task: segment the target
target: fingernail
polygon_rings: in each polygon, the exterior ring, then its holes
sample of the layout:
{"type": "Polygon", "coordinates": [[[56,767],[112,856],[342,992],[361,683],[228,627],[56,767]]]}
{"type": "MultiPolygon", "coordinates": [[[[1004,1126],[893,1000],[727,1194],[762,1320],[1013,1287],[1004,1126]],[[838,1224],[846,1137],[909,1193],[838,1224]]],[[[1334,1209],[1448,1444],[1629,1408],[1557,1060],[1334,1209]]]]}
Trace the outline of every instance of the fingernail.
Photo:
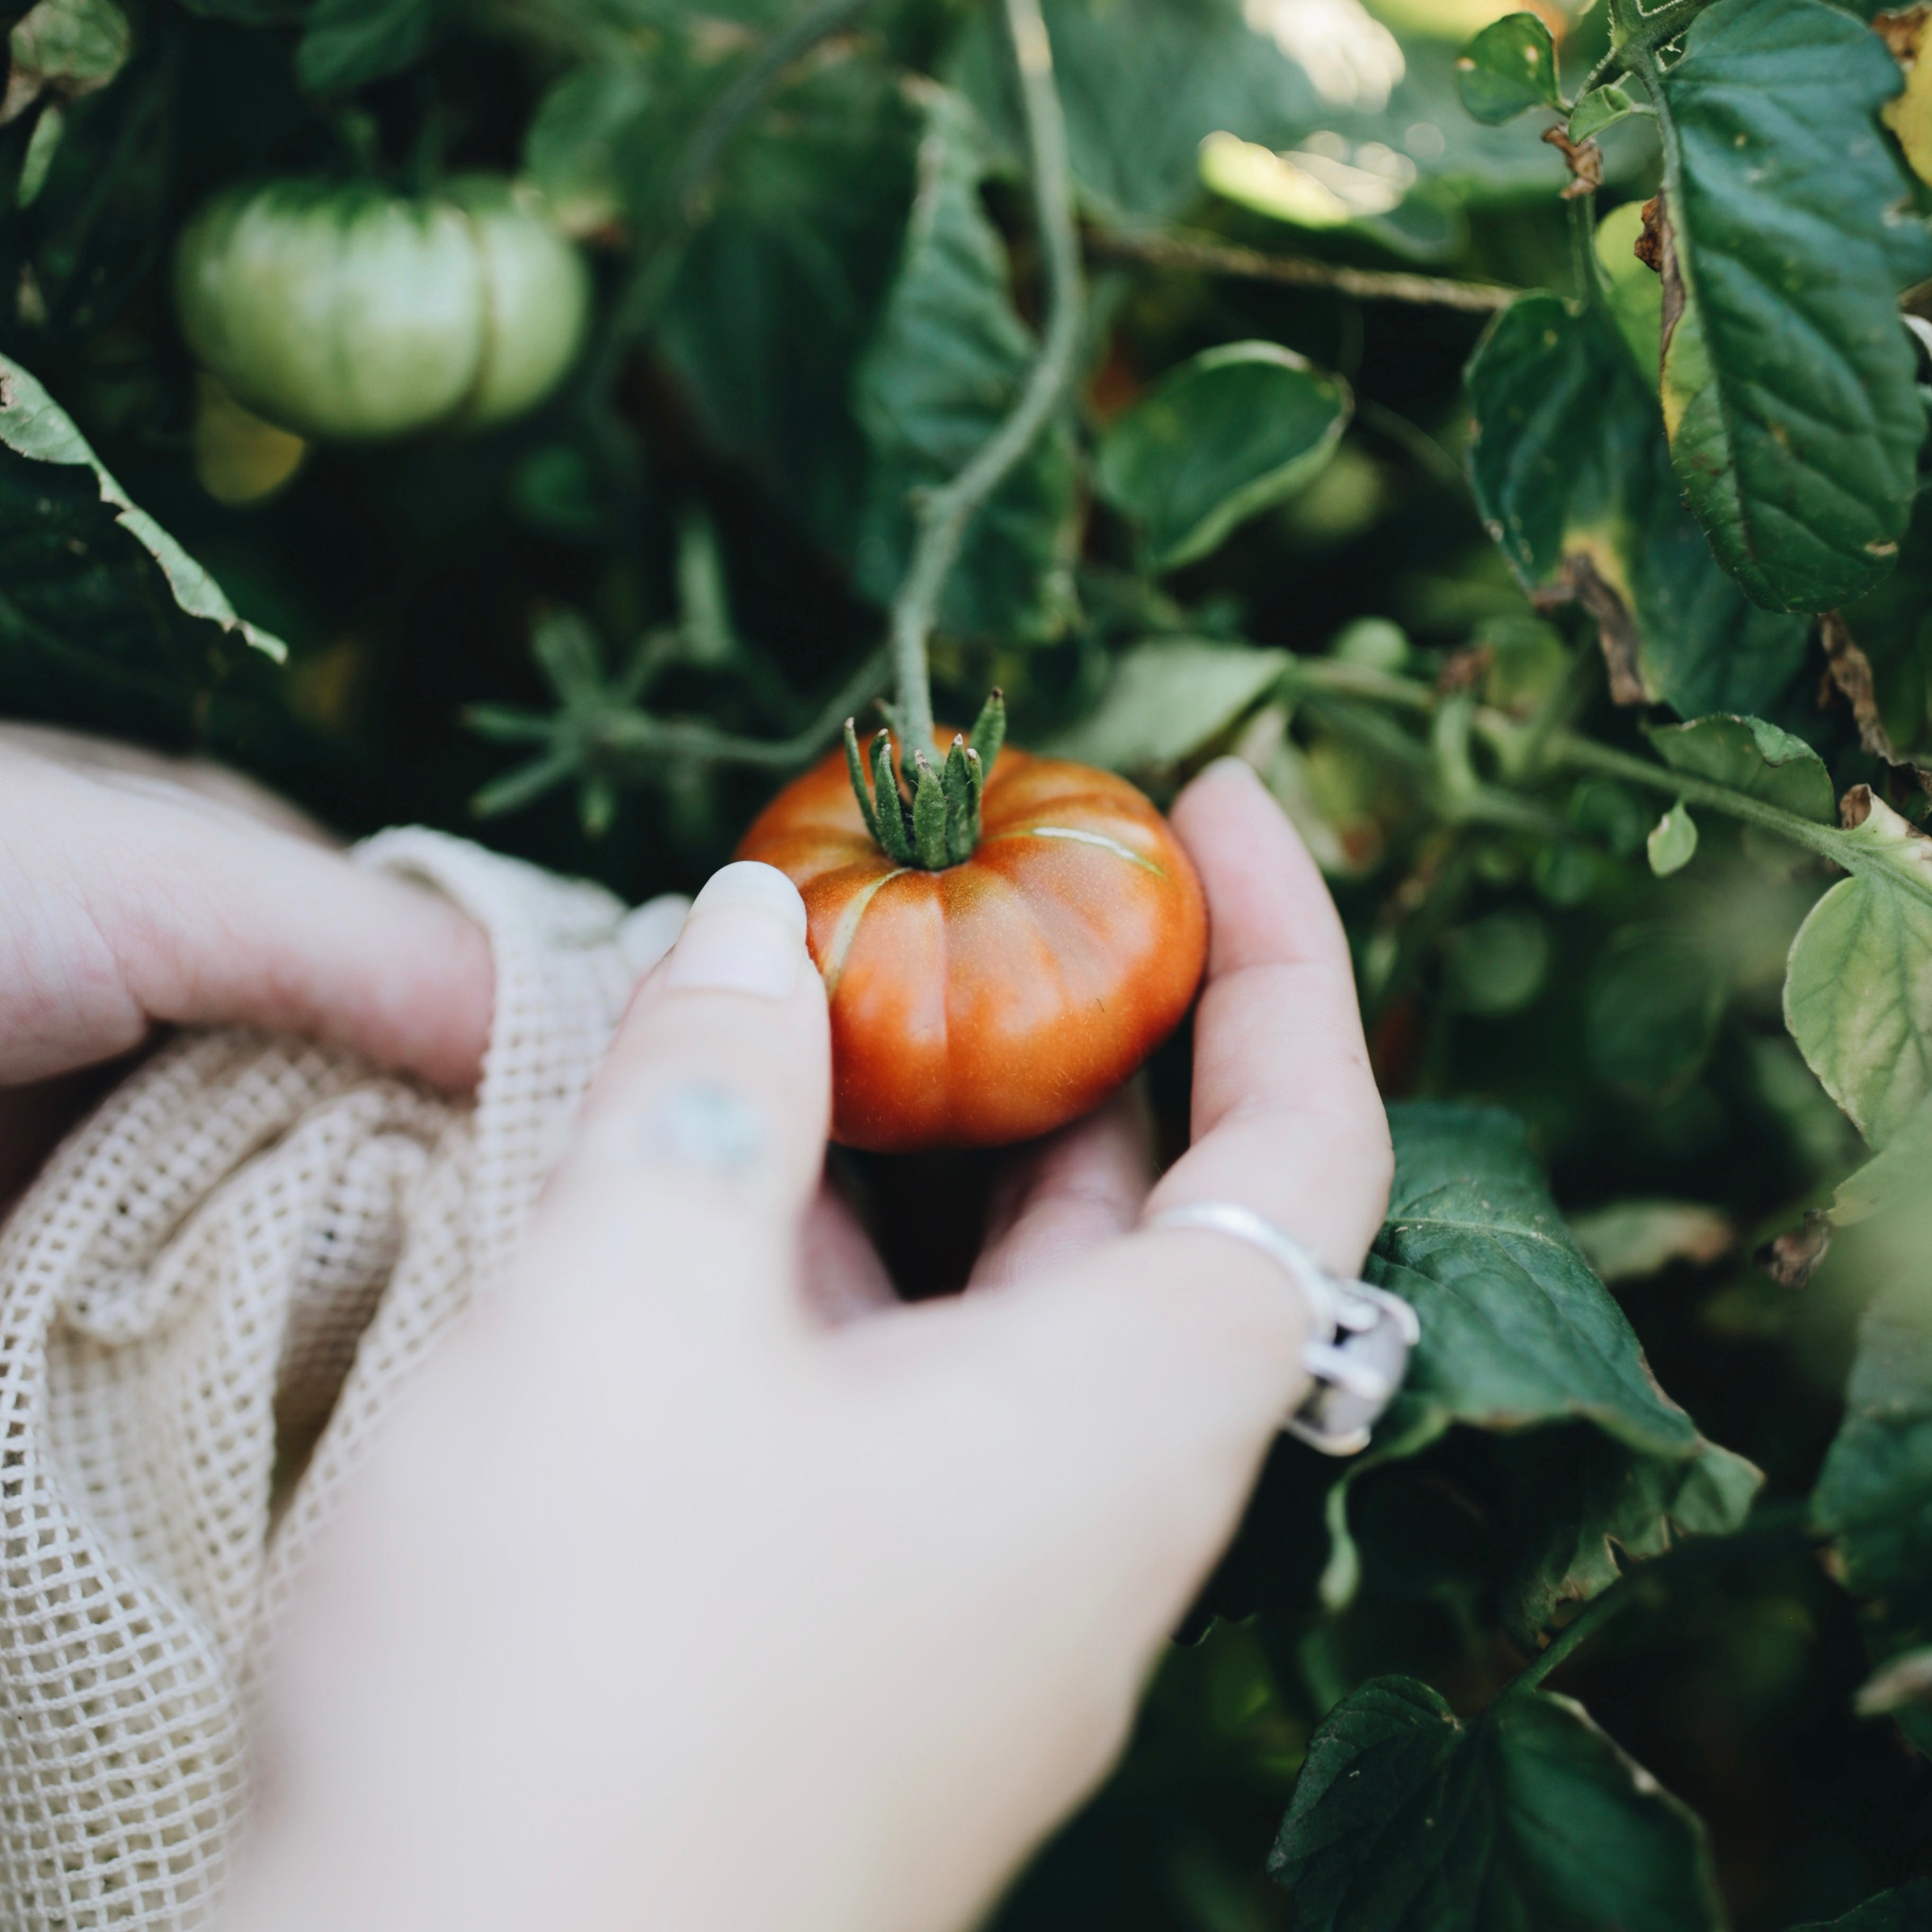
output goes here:
{"type": "Polygon", "coordinates": [[[789,879],[772,867],[752,862],[735,862],[716,872],[697,896],[664,968],[664,984],[676,989],[739,991],[778,1000],[790,995],[806,961],[806,915],[802,901],[789,879]]]}

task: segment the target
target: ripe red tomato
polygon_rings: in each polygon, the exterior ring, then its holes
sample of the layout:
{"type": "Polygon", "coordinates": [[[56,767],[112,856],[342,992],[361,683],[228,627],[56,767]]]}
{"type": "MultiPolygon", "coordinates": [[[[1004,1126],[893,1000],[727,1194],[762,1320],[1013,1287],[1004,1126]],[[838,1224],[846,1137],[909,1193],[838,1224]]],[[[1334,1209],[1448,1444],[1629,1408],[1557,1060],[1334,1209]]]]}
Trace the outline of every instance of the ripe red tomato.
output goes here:
{"type": "Polygon", "coordinates": [[[1204,964],[1207,924],[1204,896],[1190,860],[1153,804],[1124,778],[1073,763],[1033,757],[1006,747],[985,782],[982,837],[970,859],[940,871],[896,865],[869,836],[838,751],[784,789],[751,826],[736,856],[773,865],[798,886],[808,911],[808,944],[828,988],[834,1049],[834,1138],[849,1146],[887,1152],[1000,1144],[1039,1136],[1088,1112],[1122,1084],[1178,1023],[1196,992],[1204,964]]]}

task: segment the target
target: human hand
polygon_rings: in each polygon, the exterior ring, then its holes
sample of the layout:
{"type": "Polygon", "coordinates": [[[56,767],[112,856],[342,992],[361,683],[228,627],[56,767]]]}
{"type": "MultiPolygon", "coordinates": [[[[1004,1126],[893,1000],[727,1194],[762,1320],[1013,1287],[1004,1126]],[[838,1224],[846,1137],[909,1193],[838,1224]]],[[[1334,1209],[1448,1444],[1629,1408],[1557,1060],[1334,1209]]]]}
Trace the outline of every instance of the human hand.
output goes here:
{"type": "MultiPolygon", "coordinates": [[[[1304,1390],[1305,1307],[1281,1270],[1246,1245],[1192,1229],[1130,1232],[1146,1189],[1144,1145],[1126,1106],[1048,1142],[1008,1200],[973,1292],[950,1300],[880,1308],[878,1263],[818,1194],[829,1102],[829,1029],[796,892],[776,872],[741,865],[718,875],[635,1002],[587,1104],[579,1145],[550,1186],[513,1280],[450,1339],[374,1448],[310,1574],[274,1677],[268,1811],[236,1928],[610,1932],[934,1932],[965,1922],[1118,1753],[1148,1664],[1230,1533],[1268,1444],[1304,1390]]],[[[1212,953],[1196,1024],[1193,1144],[1144,1204],[1242,1202],[1293,1234],[1328,1268],[1354,1273],[1382,1215],[1390,1169],[1386,1124],[1366,1065],[1345,940],[1314,866],[1251,774],[1223,765],[1196,782],[1173,814],[1209,895],[1212,953]]]]}
{"type": "Polygon", "coordinates": [[[355,866],[298,813],[233,775],[62,732],[0,727],[0,1200],[36,1163],[64,1113],[62,1077],[132,1052],[158,1024],[256,1026],[330,1040],[453,1090],[474,1082],[488,1040],[494,976],[487,940],[463,912],[428,890],[355,866]]]}

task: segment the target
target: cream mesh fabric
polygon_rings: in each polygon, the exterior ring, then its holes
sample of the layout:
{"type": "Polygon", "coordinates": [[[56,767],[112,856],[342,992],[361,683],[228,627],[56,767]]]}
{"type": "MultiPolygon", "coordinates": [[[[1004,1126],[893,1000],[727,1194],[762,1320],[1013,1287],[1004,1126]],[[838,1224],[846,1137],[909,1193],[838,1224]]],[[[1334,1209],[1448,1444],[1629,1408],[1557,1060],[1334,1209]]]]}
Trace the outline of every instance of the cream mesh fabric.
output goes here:
{"type": "Polygon", "coordinates": [[[624,949],[621,907],[609,896],[436,834],[388,832],[362,848],[362,861],[429,880],[466,908],[491,933],[498,981],[494,1035],[477,1100],[456,1104],[376,1072],[347,1053],[240,1032],[182,1036],[147,1064],[74,1133],[0,1231],[0,1923],[13,1931],[197,1924],[221,1882],[248,1789],[244,1687],[368,1431],[450,1318],[495,1276],[518,1238],[642,962],[624,949]]]}

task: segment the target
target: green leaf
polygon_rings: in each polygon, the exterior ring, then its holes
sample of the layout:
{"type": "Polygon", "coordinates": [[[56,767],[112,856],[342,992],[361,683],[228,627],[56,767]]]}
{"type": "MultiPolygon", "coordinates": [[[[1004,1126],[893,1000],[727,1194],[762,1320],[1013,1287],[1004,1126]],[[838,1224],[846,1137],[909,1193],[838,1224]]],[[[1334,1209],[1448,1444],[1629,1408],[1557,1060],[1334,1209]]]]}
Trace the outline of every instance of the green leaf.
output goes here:
{"type": "Polygon", "coordinates": [[[1814,1525],[1835,1541],[1840,1580],[1857,1596],[1911,1600],[1932,1611],[1932,1523],[1924,1505],[1932,1491],[1932,1328],[1916,1296],[1893,1295],[1874,1305],[1862,1324],[1859,1350],[1846,1388],[1846,1415],[1828,1456],[1812,1502],[1814,1525]]]}
{"type": "Polygon", "coordinates": [[[1808,629],[1802,620],[1760,611],[1717,566],[1696,525],[1682,506],[1656,405],[1608,322],[1594,312],[1575,315],[1557,296],[1536,293],[1519,299],[1490,326],[1467,370],[1473,418],[1471,475],[1481,515],[1526,590],[1540,601],[1579,600],[1597,620],[1619,699],[1663,700],[1682,713],[1766,708],[1802,663],[1808,629]]]}
{"type": "Polygon", "coordinates": [[[1653,874],[1658,878],[1666,878],[1682,869],[1695,854],[1698,842],[1698,829],[1685,804],[1680,800],[1664,815],[1647,836],[1647,856],[1653,874]]]}
{"type": "Polygon", "coordinates": [[[1116,660],[1111,681],[1094,707],[1076,724],[1041,744],[1047,754],[1130,773],[1156,773],[1175,766],[1222,734],[1276,685],[1290,658],[1286,651],[1192,639],[1165,639],[1137,644],[1116,660]]]}
{"type": "Polygon", "coordinates": [[[1484,28],[1469,43],[1456,62],[1459,93],[1466,111],[1486,125],[1501,124],[1538,106],[1557,110],[1562,106],[1556,46],[1548,25],[1537,14],[1511,14],[1484,28]]]}
{"type": "Polygon", "coordinates": [[[1684,53],[1664,81],[1667,142],[1676,146],[1678,179],[1670,188],[1663,399],[1674,464],[1720,561],[1760,603],[1774,610],[1822,610],[1853,598],[1889,571],[1910,512],[1926,415],[1915,381],[1916,354],[1896,316],[1899,290],[1932,271],[1932,249],[1923,225],[1901,210],[1910,184],[1876,122],[1876,110],[1900,90],[1900,70],[1876,36],[1826,0],[1718,0],[1690,26],[1684,53]]]}
{"type": "Polygon", "coordinates": [[[566,232],[579,237],[595,234],[643,202],[637,176],[646,171],[632,152],[640,140],[649,139],[651,111],[660,106],[650,66],[642,60],[619,58],[586,65],[566,74],[545,94],[524,135],[524,170],[540,188],[557,224],[566,232]]]}
{"type": "Polygon", "coordinates": [[[1151,392],[1109,427],[1095,453],[1095,480],[1100,493],[1140,524],[1153,571],[1172,570],[1210,553],[1239,524],[1299,490],[1328,464],[1352,411],[1352,396],[1342,380],[1316,370],[1300,356],[1270,343],[1245,340],[1206,351],[1168,372],[1151,392]]]}
{"type": "Polygon", "coordinates": [[[1636,1199],[1619,1202],[1572,1218],[1572,1233],[1595,1272],[1607,1283],[1648,1279],[1676,1262],[1706,1265],[1728,1255],[1738,1244],[1738,1229],[1728,1216],[1718,1208],[1693,1202],[1636,1199]]]}
{"type": "Polygon", "coordinates": [[[1604,217],[1598,224],[1594,243],[1605,307],[1629,351],[1646,391],[1654,396],[1660,380],[1663,296],[1661,277],[1635,254],[1635,245],[1644,230],[1641,203],[1626,202],[1604,217]]]}
{"type": "MultiPolygon", "coordinates": [[[[1867,1637],[1875,1660],[1882,1664],[1932,1642],[1932,1288],[1921,1240],[1914,1264],[1880,1296],[1860,1322],[1858,1350],[1846,1389],[1844,1419],[1828,1452],[1811,1502],[1812,1527],[1831,1540],[1830,1568],[1848,1592],[1868,1601],[1867,1637]]],[[[1900,1713],[1901,1719],[1922,1742],[1932,1736],[1922,1713],[1900,1713]]]]}
{"type": "Polygon", "coordinates": [[[1448,992],[1456,1006],[1465,1011],[1495,1018],[1519,1011],[1532,1003],[1545,982],[1551,951],[1549,928],[1537,914],[1522,908],[1504,908],[1479,917],[1451,934],[1446,952],[1448,992]]]}
{"type": "Polygon", "coordinates": [[[1786,1025],[1814,1072],[1870,1142],[1881,1147],[1932,1092],[1932,843],[1884,803],[1857,789],[1846,797],[1868,814],[1846,834],[1869,868],[1833,886],[1814,905],[1792,944],[1784,992],[1786,1025]]]}
{"type": "Polygon", "coordinates": [[[16,322],[69,341],[124,316],[129,298],[166,246],[177,224],[175,152],[182,108],[182,62],[160,58],[131,60],[106,87],[51,97],[0,130],[0,149],[32,136],[34,167],[46,170],[37,184],[30,176],[15,184],[6,162],[0,160],[0,206],[10,218],[10,200],[31,213],[0,221],[0,310],[10,332],[16,322]]]}
{"type": "Polygon", "coordinates": [[[286,655],[281,640],[240,619],[214,579],[129,498],[99,462],[74,424],[28,372],[0,356],[0,663],[21,654],[83,666],[90,680],[161,698],[203,689],[219,667],[219,650],[226,634],[279,662],[286,655]]]}
{"type": "MultiPolygon", "coordinates": [[[[1004,247],[980,202],[978,188],[990,164],[984,137],[971,110],[956,95],[934,87],[926,91],[927,129],[920,150],[920,178],[897,278],[856,375],[856,410],[874,457],[856,553],[856,575],[864,592],[883,604],[896,590],[914,535],[910,493],[946,482],[969,461],[1015,404],[1038,350],[1036,340],[1012,307],[1004,247]]],[[[1070,569],[1077,534],[1076,472],[1070,430],[1063,420],[1045,432],[972,524],[940,606],[942,629],[1024,640],[1051,637],[1062,626],[1072,605],[1070,569]]]]}
{"type": "MultiPolygon", "coordinates": [[[[884,461],[933,480],[919,452],[934,425],[916,422],[879,458],[860,424],[870,383],[885,385],[884,406],[947,406],[940,371],[913,370],[890,359],[938,346],[919,334],[902,267],[920,118],[884,61],[860,44],[828,54],[733,145],[710,219],[683,252],[660,319],[657,340],[711,439],[758,477],[820,545],[850,563],[862,539],[885,546],[868,563],[866,585],[874,596],[890,595],[904,520],[902,503],[866,499],[892,484],[874,472],[884,461]],[[873,364],[860,369],[896,272],[901,274],[893,348],[872,341],[873,364]],[[916,388],[923,373],[936,394],[916,388]]],[[[1003,312],[1002,346],[994,362],[969,371],[1001,394],[1026,338],[1005,306],[1004,267],[994,240],[982,234],[992,257],[971,279],[938,292],[962,301],[961,333],[976,330],[982,308],[1003,312]]],[[[633,93],[640,118],[614,145],[616,194],[638,220],[639,197],[649,207],[664,137],[640,82],[633,93]]],[[[1016,478],[989,515],[1006,518],[1034,500],[1016,478]]],[[[998,412],[975,394],[956,442],[998,412]]],[[[594,205],[594,190],[579,188],[580,206],[594,205]]],[[[602,110],[615,119],[622,106],[606,97],[602,110]]],[[[969,193],[954,212],[977,208],[969,193]]]]}
{"type": "MultiPolygon", "coordinates": [[[[1204,137],[1224,130],[1253,140],[1284,142],[1316,124],[1324,104],[1300,66],[1270,37],[1249,26],[1239,0],[1045,0],[1043,10],[1065,111],[1071,168],[1087,200],[1119,218],[1173,215],[1198,198],[1197,152],[1204,137]]],[[[947,73],[996,131],[1004,152],[1017,158],[1025,150],[1013,106],[1010,60],[995,13],[977,12],[947,73]]]]}
{"type": "Polygon", "coordinates": [[[1637,926],[1621,931],[1599,956],[1590,977],[1586,1000],[1585,1036],[1588,1056],[1598,1076],[1610,1090],[1640,1104],[1659,1104],[1681,1094],[1702,1070],[1714,1042],[1727,995],[1724,979],[1707,952],[1682,934],[1657,927],[1637,926]]]}
{"type": "MultiPolygon", "coordinates": [[[[1538,1504],[1522,1519],[1540,1526],[1516,1554],[1503,1607],[1510,1626],[1528,1640],[1563,1602],[1586,1600],[1616,1579],[1616,1549],[1640,1558],[1659,1552],[1679,1533],[1725,1534],[1741,1522],[1761,1478],[1748,1462],[1708,1442],[1658,1387],[1624,1314],[1592,1273],[1553,1205],[1518,1120],[1491,1108],[1418,1102],[1390,1108],[1397,1163],[1388,1219],[1369,1258],[1368,1279],[1408,1298],[1418,1311],[1423,1333],[1405,1387],[1378,1432],[1376,1444],[1353,1469],[1414,1454],[1457,1424],[1510,1435],[1528,1430],[1519,1478],[1538,1504]],[[1548,1432],[1558,1423],[1586,1425],[1564,1437],[1548,1432]]],[[[1323,1589],[1332,1605],[1352,1592],[1352,1551],[1340,1541],[1323,1589]]]]}
{"type": "Polygon", "coordinates": [[[1672,768],[1722,785],[1819,824],[1834,823],[1837,818],[1836,795],[1822,759],[1802,740],[1759,718],[1714,714],[1676,726],[1652,729],[1647,734],[1660,757],[1672,768]]]}
{"type": "Polygon", "coordinates": [[[127,16],[114,0],[43,0],[14,24],[8,41],[10,63],[0,107],[0,124],[12,120],[44,94],[70,100],[104,88],[118,74],[132,49],[132,32],[127,16]]]}
{"type": "Polygon", "coordinates": [[[424,56],[446,23],[444,0],[318,0],[308,14],[295,61],[298,79],[305,91],[321,95],[344,92],[398,74],[424,56]]]}
{"type": "Polygon", "coordinates": [[[1288,1894],[1286,1923],[1292,1932],[1720,1932],[1726,1922],[1701,1822],[1616,1746],[1571,1699],[1536,1690],[1507,1693],[1479,1718],[1466,1724],[1436,1690],[1412,1678],[1376,1678],[1342,1701],[1316,1732],[1268,1866],[1288,1894]]]}
{"type": "Polygon", "coordinates": [[[1570,115],[1567,130],[1569,140],[1579,146],[1635,110],[1636,104],[1622,87],[1612,83],[1593,89],[1582,98],[1570,115]]]}
{"type": "Polygon", "coordinates": [[[1829,1214],[1834,1226],[1845,1228],[1903,1209],[1918,1210],[1928,1200],[1924,1177],[1932,1170],[1932,1096],[1928,1096],[1888,1137],[1882,1149],[1838,1185],[1829,1214]]]}
{"type": "Polygon", "coordinates": [[[1818,1922],[1793,1929],[1795,1932],[1921,1932],[1932,1920],[1932,1879],[1920,1879],[1902,1887],[1877,1895],[1841,1918],[1829,1922],[1818,1922]]]}

